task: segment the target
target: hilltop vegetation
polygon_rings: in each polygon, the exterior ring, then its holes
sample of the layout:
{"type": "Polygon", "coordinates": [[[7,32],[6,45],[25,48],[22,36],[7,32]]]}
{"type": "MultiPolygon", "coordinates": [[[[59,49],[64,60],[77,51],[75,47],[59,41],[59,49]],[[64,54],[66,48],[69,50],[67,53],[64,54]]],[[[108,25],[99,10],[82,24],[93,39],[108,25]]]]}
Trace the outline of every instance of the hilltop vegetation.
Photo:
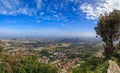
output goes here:
{"type": "Polygon", "coordinates": [[[16,56],[9,55],[2,51],[2,49],[4,48],[0,47],[1,52],[0,53],[0,73],[56,73],[57,72],[57,68],[54,67],[54,66],[46,64],[39,62],[36,56],[35,55],[23,56],[18,55],[16,56]]]}
{"type": "Polygon", "coordinates": [[[80,67],[74,69],[73,72],[74,73],[106,73],[107,71],[108,65],[108,61],[104,61],[104,59],[102,58],[95,57],[91,57],[87,59],[86,59],[84,63],[82,63],[80,67]]]}
{"type": "MultiPolygon", "coordinates": [[[[108,64],[109,60],[116,62],[117,65],[120,66],[120,60],[119,62],[120,58],[120,54],[118,52],[117,54],[118,55],[112,56],[109,58],[104,57],[100,57],[92,56],[86,59],[85,59],[83,63],[80,63],[80,66],[76,68],[72,69],[72,73],[107,73],[108,68],[109,66],[109,62],[108,64]]],[[[119,50],[118,49],[118,51],[119,51],[119,50]]]]}
{"type": "Polygon", "coordinates": [[[120,65],[120,60],[119,62],[120,56],[120,42],[116,45],[114,47],[114,42],[119,40],[120,36],[120,11],[118,10],[114,10],[113,12],[102,14],[100,15],[99,20],[97,26],[96,28],[95,26],[95,28],[97,35],[99,35],[102,39],[102,41],[106,44],[103,44],[104,51],[103,53],[104,57],[91,57],[87,59],[86,59],[84,63],[80,63],[82,64],[78,67],[72,70],[73,73],[107,73],[107,70],[109,65],[108,61],[111,60],[115,62],[119,65],[120,65]]]}

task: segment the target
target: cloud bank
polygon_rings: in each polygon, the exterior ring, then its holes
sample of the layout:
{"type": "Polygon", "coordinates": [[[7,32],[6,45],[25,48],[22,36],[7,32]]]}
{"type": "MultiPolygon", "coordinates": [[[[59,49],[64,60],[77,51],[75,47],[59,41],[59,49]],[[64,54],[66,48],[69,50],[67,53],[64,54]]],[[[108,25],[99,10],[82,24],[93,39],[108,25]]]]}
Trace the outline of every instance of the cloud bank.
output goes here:
{"type": "Polygon", "coordinates": [[[8,15],[12,15],[21,14],[30,15],[35,14],[36,10],[40,8],[41,6],[42,0],[24,0],[26,1],[22,0],[0,0],[0,14],[8,15]]]}
{"type": "Polygon", "coordinates": [[[64,20],[70,18],[76,17],[82,15],[81,12],[81,11],[86,14],[86,18],[89,19],[96,20],[99,16],[99,15],[104,13],[105,12],[110,12],[114,9],[118,9],[119,11],[120,7],[120,0],[94,0],[91,2],[87,0],[60,0],[62,1],[56,0],[0,0],[0,14],[5,15],[17,15],[21,14],[29,16],[33,16],[42,17],[42,19],[47,20],[64,20]]]}
{"type": "Polygon", "coordinates": [[[86,3],[88,2],[82,4],[80,7],[81,10],[85,13],[86,13],[86,17],[87,19],[91,19],[95,20],[100,16],[98,15],[102,14],[106,12],[110,12],[114,10],[115,9],[116,9],[120,10],[120,0],[102,0],[98,1],[98,2],[94,4],[90,3],[86,3]]]}
{"type": "Polygon", "coordinates": [[[0,0],[0,14],[5,15],[18,15],[20,14],[29,16],[33,16],[42,17],[42,19],[49,20],[64,20],[71,17],[72,19],[72,16],[77,16],[77,12],[79,9],[79,5],[81,1],[79,0],[60,0],[62,1],[56,0],[0,0]]]}

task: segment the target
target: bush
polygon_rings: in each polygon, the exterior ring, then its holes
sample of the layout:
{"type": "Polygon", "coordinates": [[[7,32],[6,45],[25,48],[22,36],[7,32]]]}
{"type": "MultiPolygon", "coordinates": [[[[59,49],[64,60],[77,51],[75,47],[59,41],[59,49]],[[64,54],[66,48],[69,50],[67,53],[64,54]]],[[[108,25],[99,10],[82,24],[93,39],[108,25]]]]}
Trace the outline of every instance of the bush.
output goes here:
{"type": "Polygon", "coordinates": [[[106,71],[108,67],[108,62],[103,59],[104,58],[94,57],[90,57],[92,58],[88,58],[85,62],[86,63],[81,64],[81,66],[75,69],[73,69],[73,73],[106,73],[106,71]]]}
{"type": "Polygon", "coordinates": [[[57,68],[56,68],[53,66],[39,62],[36,56],[30,55],[32,56],[25,56],[17,58],[14,57],[6,54],[1,54],[0,59],[0,73],[57,73],[57,68]]]}
{"type": "Polygon", "coordinates": [[[54,67],[50,65],[39,62],[38,63],[37,57],[33,56],[26,56],[28,57],[24,57],[20,60],[17,72],[15,73],[56,73],[57,72],[57,68],[54,67]]]}
{"type": "Polygon", "coordinates": [[[107,73],[107,70],[109,65],[108,61],[104,61],[106,62],[103,62],[103,64],[98,65],[95,70],[95,73],[107,73]]]}
{"type": "Polygon", "coordinates": [[[0,52],[3,52],[4,48],[3,46],[0,46],[0,52]]]}

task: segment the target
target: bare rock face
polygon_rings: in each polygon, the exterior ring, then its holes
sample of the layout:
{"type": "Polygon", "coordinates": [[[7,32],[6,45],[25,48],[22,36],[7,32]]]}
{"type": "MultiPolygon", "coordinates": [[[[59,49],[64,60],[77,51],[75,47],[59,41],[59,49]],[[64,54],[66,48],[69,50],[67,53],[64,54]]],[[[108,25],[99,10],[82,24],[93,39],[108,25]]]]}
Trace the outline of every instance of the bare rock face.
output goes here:
{"type": "Polygon", "coordinates": [[[114,62],[110,60],[109,63],[109,67],[107,71],[107,73],[120,73],[120,69],[118,65],[114,62]]]}

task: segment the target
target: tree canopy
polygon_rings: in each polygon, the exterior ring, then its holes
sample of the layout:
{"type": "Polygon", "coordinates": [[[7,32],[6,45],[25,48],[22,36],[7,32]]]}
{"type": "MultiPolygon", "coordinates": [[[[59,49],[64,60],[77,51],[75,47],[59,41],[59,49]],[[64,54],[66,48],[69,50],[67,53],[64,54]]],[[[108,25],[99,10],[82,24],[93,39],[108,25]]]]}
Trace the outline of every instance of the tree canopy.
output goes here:
{"type": "Polygon", "coordinates": [[[101,14],[99,18],[99,20],[97,26],[96,28],[95,26],[96,34],[100,36],[105,43],[106,44],[105,51],[106,56],[110,56],[113,55],[114,51],[115,51],[115,49],[113,45],[113,43],[114,41],[119,39],[120,37],[120,11],[118,10],[113,10],[113,12],[101,14]]]}

